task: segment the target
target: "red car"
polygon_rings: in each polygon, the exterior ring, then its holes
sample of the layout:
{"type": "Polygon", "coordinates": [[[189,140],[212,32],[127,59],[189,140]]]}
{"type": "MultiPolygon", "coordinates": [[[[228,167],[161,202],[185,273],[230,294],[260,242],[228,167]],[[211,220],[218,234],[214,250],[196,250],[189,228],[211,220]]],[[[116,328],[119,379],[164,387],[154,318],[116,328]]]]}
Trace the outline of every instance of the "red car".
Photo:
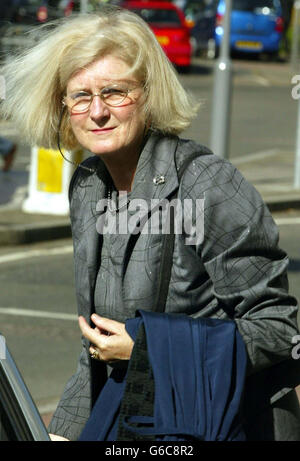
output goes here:
{"type": "Polygon", "coordinates": [[[172,3],[165,1],[130,1],[122,3],[122,7],[130,10],[134,12],[144,19],[150,26],[170,61],[178,67],[186,68],[190,67],[192,51],[190,40],[190,31],[183,12],[172,3]]]}

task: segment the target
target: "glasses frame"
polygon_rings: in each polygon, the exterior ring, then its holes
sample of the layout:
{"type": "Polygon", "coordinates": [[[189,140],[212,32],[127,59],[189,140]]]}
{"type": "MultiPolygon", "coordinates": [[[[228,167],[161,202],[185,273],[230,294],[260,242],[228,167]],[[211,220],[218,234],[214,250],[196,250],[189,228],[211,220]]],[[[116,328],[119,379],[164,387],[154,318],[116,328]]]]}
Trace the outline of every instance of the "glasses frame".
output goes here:
{"type": "MultiPolygon", "coordinates": [[[[125,94],[124,98],[120,103],[116,104],[110,104],[107,100],[104,95],[104,91],[106,90],[114,87],[114,85],[110,85],[112,86],[107,86],[103,88],[100,92],[90,94],[89,97],[91,98],[89,103],[85,110],[73,110],[74,106],[77,104],[76,102],[71,106],[70,107],[66,101],[68,97],[69,96],[64,96],[62,100],[62,105],[68,108],[69,109],[71,114],[83,114],[89,111],[94,98],[94,97],[99,96],[102,102],[103,101],[107,106],[112,107],[122,107],[122,106],[124,102],[128,97],[129,93],[140,87],[140,85],[132,86],[131,86],[123,92],[125,94]]],[[[116,87],[119,84],[115,84],[116,87]]],[[[82,92],[84,92],[83,89],[82,92]]],[[[78,93],[80,92],[79,90],[78,93]]]]}

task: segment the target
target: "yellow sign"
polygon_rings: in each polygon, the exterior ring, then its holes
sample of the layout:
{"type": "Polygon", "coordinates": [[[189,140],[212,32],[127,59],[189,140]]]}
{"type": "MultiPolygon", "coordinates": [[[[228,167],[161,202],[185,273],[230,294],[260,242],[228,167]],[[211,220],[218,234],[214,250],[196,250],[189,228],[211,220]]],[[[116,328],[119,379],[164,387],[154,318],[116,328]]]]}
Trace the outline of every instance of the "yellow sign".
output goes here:
{"type": "Polygon", "coordinates": [[[63,166],[63,159],[59,151],[57,150],[41,148],[38,148],[37,161],[37,190],[45,192],[56,193],[62,193],[63,166]]]}

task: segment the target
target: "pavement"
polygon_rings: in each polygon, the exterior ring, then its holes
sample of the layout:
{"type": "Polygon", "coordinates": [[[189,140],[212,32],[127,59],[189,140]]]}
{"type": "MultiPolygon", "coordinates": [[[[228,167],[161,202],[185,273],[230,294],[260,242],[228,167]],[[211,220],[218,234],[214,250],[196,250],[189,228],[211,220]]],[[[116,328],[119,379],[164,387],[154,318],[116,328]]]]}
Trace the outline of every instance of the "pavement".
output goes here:
{"type": "MultiPolygon", "coordinates": [[[[231,162],[240,170],[247,180],[253,184],[260,193],[269,208],[271,212],[292,209],[300,209],[300,189],[294,188],[294,153],[290,152],[286,152],[275,149],[268,151],[232,159],[231,162]]],[[[0,206],[0,245],[14,245],[31,243],[62,238],[66,238],[71,236],[69,215],[61,216],[37,213],[27,213],[22,210],[22,203],[14,205],[10,202],[0,206]]],[[[1,190],[5,185],[3,181],[0,181],[0,197],[1,195],[1,190]]],[[[10,173],[0,173],[7,178],[10,173]]]]}

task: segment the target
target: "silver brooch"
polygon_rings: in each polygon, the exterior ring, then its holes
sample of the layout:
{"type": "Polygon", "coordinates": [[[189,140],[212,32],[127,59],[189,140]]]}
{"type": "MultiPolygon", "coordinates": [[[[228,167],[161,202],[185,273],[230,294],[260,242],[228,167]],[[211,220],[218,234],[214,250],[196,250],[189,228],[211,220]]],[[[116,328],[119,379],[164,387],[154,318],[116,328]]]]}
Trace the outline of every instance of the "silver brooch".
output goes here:
{"type": "Polygon", "coordinates": [[[164,184],[165,182],[165,177],[162,175],[158,175],[154,177],[153,180],[154,184],[158,185],[160,184],[164,184]]]}

